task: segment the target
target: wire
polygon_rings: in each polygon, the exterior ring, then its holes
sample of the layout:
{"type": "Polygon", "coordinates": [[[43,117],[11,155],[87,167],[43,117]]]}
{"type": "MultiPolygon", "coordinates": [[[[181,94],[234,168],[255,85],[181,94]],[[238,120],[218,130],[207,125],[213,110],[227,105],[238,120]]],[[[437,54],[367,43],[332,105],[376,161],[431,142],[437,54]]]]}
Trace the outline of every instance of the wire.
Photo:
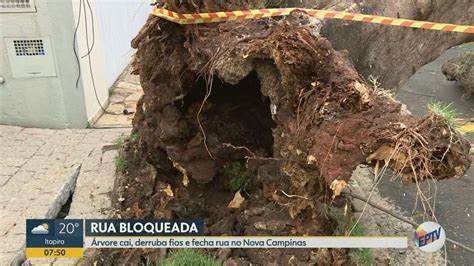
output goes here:
{"type": "MultiPolygon", "coordinates": [[[[86,43],[88,52],[86,55],[88,59],[89,71],[94,91],[94,94],[97,102],[101,109],[102,109],[103,113],[111,115],[123,115],[120,113],[113,113],[106,110],[102,105],[99,99],[95,82],[92,66],[91,53],[94,47],[90,47],[89,42],[88,26],[87,13],[85,4],[84,0],[80,0],[80,1],[84,7],[84,18],[86,43]]],[[[93,23],[94,19],[94,15],[91,7],[88,1],[88,8],[91,15],[91,20],[93,23]]],[[[94,28],[94,24],[92,24],[92,29],[94,28]]],[[[95,34],[94,36],[94,40],[95,38],[95,34]]]]}
{"type": "Polygon", "coordinates": [[[74,33],[73,42],[73,49],[77,64],[78,68],[78,75],[76,81],[76,89],[78,88],[78,84],[81,76],[81,69],[79,57],[78,52],[76,49],[77,35],[78,30],[80,23],[82,11],[82,1],[80,1],[79,4],[78,20],[77,21],[74,33]]]}
{"type": "MultiPolygon", "coordinates": [[[[95,80],[92,67],[91,58],[91,54],[92,50],[89,44],[88,23],[87,16],[87,12],[85,9],[85,5],[84,0],[79,0],[83,3],[84,7],[84,11],[85,29],[85,33],[87,49],[89,51],[86,55],[88,59],[88,63],[90,75],[94,91],[95,99],[96,97],[97,102],[104,113],[112,115],[120,115],[122,114],[112,113],[107,111],[102,105],[99,99],[96,87],[95,80]]],[[[93,23],[93,14],[92,9],[90,5],[88,5],[89,11],[91,15],[91,20],[93,23]]],[[[92,24],[92,28],[94,28],[94,24],[92,24]]]]}
{"type": "MultiPolygon", "coordinates": [[[[343,193],[352,197],[360,200],[373,207],[394,217],[398,219],[415,227],[415,228],[419,226],[417,223],[413,222],[406,218],[402,216],[397,214],[390,210],[384,207],[378,205],[370,200],[370,199],[360,195],[356,194],[353,193],[347,190],[344,190],[343,193]]],[[[460,247],[467,251],[474,253],[474,249],[463,244],[459,242],[449,238],[446,238],[446,242],[447,241],[460,247]]]]}
{"type": "Polygon", "coordinates": [[[81,57],[82,58],[83,58],[89,55],[92,51],[94,47],[95,43],[95,32],[94,21],[94,17],[93,15],[91,6],[89,0],[86,0],[87,5],[90,13],[91,14],[92,32],[92,43],[91,47],[86,54],[81,57]]]}

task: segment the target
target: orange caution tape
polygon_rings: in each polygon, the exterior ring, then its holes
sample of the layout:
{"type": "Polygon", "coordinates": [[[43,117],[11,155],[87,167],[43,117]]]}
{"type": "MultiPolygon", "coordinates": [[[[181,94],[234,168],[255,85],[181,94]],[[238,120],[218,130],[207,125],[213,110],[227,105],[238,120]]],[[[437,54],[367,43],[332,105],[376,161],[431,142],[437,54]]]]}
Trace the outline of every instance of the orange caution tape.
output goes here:
{"type": "Polygon", "coordinates": [[[178,13],[162,8],[156,8],[152,11],[152,15],[180,24],[194,24],[241,20],[252,19],[256,19],[264,17],[285,16],[296,10],[304,12],[309,15],[321,18],[327,18],[370,23],[423,29],[453,32],[474,33],[474,26],[439,23],[387,17],[335,11],[298,8],[279,8],[263,9],[235,11],[203,13],[183,14],[178,13]]]}

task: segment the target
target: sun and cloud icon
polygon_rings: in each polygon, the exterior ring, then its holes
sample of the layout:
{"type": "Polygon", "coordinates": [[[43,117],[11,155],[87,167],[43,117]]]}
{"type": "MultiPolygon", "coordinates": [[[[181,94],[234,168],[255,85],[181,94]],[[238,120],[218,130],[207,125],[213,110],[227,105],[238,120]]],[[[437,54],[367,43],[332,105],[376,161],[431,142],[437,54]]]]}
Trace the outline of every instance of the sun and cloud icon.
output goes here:
{"type": "Polygon", "coordinates": [[[49,233],[48,228],[49,230],[49,225],[46,223],[42,223],[44,224],[41,224],[33,228],[31,231],[32,234],[47,234],[49,233]]]}

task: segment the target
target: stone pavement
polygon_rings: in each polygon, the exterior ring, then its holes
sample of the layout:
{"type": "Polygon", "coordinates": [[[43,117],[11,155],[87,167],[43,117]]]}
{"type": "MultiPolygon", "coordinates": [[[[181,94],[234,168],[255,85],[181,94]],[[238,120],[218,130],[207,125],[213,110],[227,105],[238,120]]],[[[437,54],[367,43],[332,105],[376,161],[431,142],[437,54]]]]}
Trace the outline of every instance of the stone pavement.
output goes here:
{"type": "Polygon", "coordinates": [[[0,255],[0,265],[8,265],[22,249],[25,242],[25,219],[32,218],[45,218],[47,214],[51,216],[51,208],[66,182],[70,179],[74,165],[82,164],[67,218],[101,218],[107,215],[106,209],[111,207],[108,193],[112,190],[115,177],[115,166],[114,159],[117,154],[116,150],[101,149],[107,145],[112,145],[115,140],[122,135],[130,134],[130,128],[108,129],[74,129],[58,130],[27,128],[0,125],[0,255]]]}
{"type": "Polygon", "coordinates": [[[130,125],[136,110],[137,101],[144,94],[139,83],[139,77],[135,75],[130,74],[131,66],[129,65],[119,78],[113,89],[109,98],[109,104],[106,109],[107,113],[102,114],[100,118],[93,125],[94,128],[109,127],[125,126],[130,125]],[[123,114],[125,109],[127,113],[123,114]]]}

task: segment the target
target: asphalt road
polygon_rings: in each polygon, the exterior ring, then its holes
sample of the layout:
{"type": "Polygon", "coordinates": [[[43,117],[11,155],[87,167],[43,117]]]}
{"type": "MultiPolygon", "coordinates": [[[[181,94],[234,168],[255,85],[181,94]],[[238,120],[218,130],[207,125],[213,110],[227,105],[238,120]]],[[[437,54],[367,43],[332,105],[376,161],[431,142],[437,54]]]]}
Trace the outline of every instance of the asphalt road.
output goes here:
{"type": "MultiPolygon", "coordinates": [[[[454,56],[464,51],[474,51],[474,42],[449,49],[436,60],[419,69],[397,92],[396,98],[407,105],[408,109],[417,116],[423,116],[428,112],[427,105],[434,100],[438,100],[447,104],[452,103],[456,110],[461,113],[461,117],[468,119],[474,118],[474,95],[469,99],[462,99],[464,91],[457,83],[447,81],[441,71],[441,66],[449,57],[454,56]]],[[[447,236],[474,249],[474,163],[462,179],[441,181],[436,183],[437,187],[435,210],[435,214],[439,222],[446,231],[447,236]]],[[[420,215],[422,209],[419,203],[417,209],[413,211],[415,205],[416,193],[415,184],[401,186],[398,181],[389,181],[389,177],[384,177],[378,187],[382,196],[389,198],[409,216],[413,217],[417,222],[422,222],[420,215]]],[[[449,263],[453,265],[474,265],[474,254],[448,243],[447,244],[447,255],[449,263]]],[[[426,189],[431,186],[432,194],[434,191],[434,182],[425,182],[421,185],[426,189]]],[[[467,133],[467,137],[474,143],[474,133],[467,133]]]]}

